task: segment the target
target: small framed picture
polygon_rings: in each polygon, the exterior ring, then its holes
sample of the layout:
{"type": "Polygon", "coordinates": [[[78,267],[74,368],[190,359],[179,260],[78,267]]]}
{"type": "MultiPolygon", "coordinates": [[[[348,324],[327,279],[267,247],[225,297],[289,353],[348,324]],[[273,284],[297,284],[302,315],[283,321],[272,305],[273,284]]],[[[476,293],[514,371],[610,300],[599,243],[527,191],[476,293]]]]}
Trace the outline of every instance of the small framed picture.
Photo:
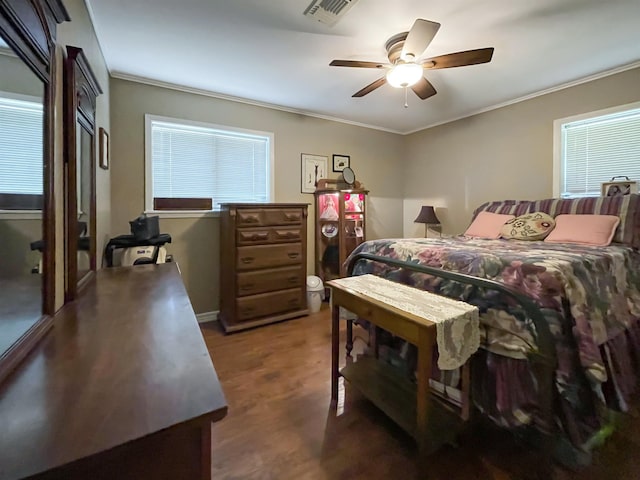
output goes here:
{"type": "Polygon", "coordinates": [[[301,156],[301,193],[314,193],[320,179],[326,178],[327,174],[327,166],[328,158],[325,156],[302,153],[301,156]]]}
{"type": "Polygon", "coordinates": [[[102,126],[99,129],[99,166],[103,169],[107,170],[109,167],[109,136],[106,130],[102,126]]]}
{"type": "Polygon", "coordinates": [[[623,181],[616,181],[606,182],[602,183],[601,188],[601,196],[622,196],[627,195],[638,192],[638,186],[636,181],[628,180],[623,181]]]}
{"type": "Polygon", "coordinates": [[[346,167],[350,167],[350,156],[334,154],[333,157],[333,172],[342,172],[346,167]]]}

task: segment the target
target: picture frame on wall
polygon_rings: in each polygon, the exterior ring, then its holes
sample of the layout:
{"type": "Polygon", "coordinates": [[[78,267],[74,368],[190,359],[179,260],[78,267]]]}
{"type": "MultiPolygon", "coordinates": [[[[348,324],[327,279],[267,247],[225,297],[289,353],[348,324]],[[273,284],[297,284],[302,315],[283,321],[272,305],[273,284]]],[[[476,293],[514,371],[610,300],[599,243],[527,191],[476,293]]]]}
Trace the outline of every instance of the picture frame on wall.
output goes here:
{"type": "Polygon", "coordinates": [[[109,136],[106,130],[102,127],[99,128],[99,167],[106,170],[109,169],[109,136]]]}
{"type": "Polygon", "coordinates": [[[302,153],[301,156],[301,193],[314,193],[320,179],[326,178],[327,174],[327,169],[328,157],[326,156],[302,153]]]}
{"type": "Polygon", "coordinates": [[[601,196],[622,196],[627,195],[638,192],[638,185],[636,181],[628,180],[623,181],[617,181],[603,182],[601,185],[601,196]]]}
{"type": "Polygon", "coordinates": [[[342,172],[345,168],[350,167],[350,156],[338,154],[333,154],[333,172],[342,172]]]}

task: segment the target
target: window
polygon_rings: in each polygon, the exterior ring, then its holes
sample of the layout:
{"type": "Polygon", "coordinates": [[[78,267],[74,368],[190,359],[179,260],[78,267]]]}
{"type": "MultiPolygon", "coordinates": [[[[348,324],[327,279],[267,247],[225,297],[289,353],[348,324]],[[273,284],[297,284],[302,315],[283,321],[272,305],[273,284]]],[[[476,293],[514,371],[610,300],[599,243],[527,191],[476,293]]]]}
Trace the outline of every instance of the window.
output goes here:
{"type": "Polygon", "coordinates": [[[41,210],[43,201],[43,113],[42,102],[36,98],[0,92],[0,210],[41,210]]]}
{"type": "Polygon", "coordinates": [[[183,211],[206,210],[220,210],[220,203],[231,202],[268,203],[272,196],[273,146],[273,134],[238,129],[150,115],[145,115],[146,146],[146,211],[183,211]]]}
{"type": "Polygon", "coordinates": [[[615,176],[627,176],[631,180],[640,181],[640,102],[578,116],[554,121],[554,197],[572,197],[599,196],[601,191],[601,183],[609,181],[615,176]]]}

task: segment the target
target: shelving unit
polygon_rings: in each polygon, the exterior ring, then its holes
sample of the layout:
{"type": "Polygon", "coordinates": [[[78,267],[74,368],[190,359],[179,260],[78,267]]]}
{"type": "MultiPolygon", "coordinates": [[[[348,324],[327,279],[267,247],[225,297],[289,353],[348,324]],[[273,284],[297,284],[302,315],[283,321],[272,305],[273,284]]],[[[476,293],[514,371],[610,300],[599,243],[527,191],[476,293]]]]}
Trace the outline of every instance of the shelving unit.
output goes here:
{"type": "Polygon", "coordinates": [[[352,189],[323,189],[315,191],[315,223],[316,227],[315,258],[316,274],[322,278],[323,282],[336,278],[344,277],[346,273],[344,262],[349,254],[366,239],[366,199],[368,191],[362,188],[352,189]]]}

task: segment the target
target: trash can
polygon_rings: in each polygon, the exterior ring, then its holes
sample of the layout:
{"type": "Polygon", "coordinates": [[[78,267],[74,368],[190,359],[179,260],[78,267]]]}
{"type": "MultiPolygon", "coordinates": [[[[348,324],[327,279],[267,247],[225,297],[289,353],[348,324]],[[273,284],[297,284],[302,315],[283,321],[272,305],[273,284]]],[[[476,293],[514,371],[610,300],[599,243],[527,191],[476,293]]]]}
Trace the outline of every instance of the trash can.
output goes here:
{"type": "Polygon", "coordinates": [[[307,276],[306,282],[307,288],[307,298],[308,308],[310,311],[310,313],[316,313],[320,311],[322,301],[324,298],[324,288],[323,283],[320,277],[316,276],[307,276]]]}

